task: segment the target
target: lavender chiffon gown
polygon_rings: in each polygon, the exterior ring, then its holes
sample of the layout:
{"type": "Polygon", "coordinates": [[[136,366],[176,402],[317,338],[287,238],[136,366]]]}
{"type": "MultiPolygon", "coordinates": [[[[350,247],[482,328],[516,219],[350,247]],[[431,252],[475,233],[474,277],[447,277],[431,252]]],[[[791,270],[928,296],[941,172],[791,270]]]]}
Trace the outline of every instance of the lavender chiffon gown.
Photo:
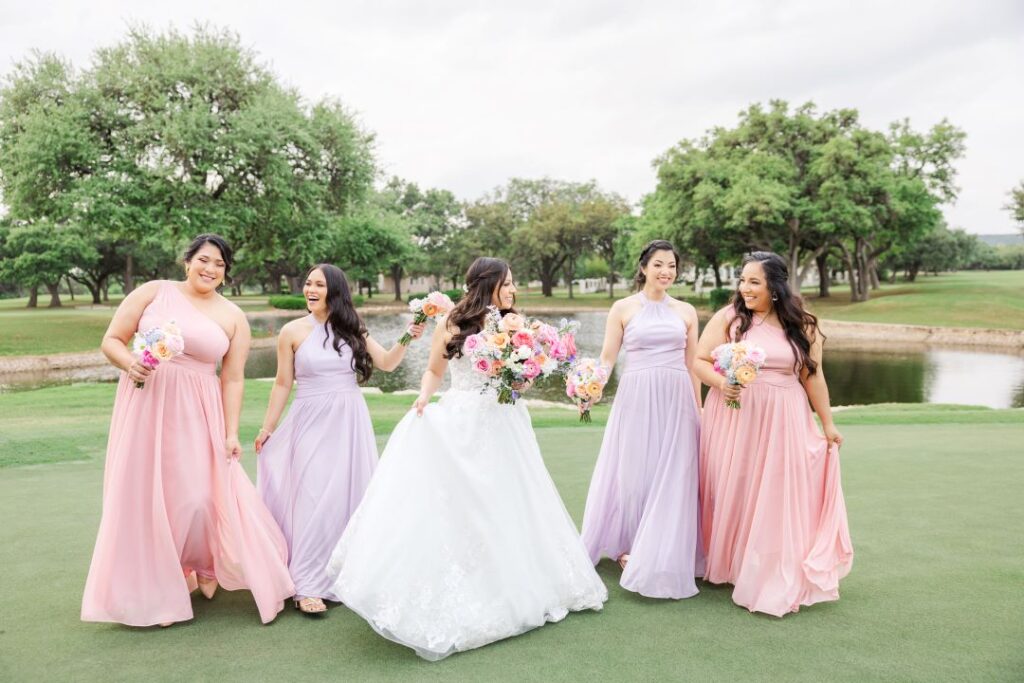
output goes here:
{"type": "Polygon", "coordinates": [[[309,315],[305,321],[314,328],[295,352],[296,393],[286,418],[267,441],[258,459],[258,487],[260,494],[284,533],[289,549],[289,566],[297,597],[316,597],[338,601],[325,570],[332,551],[362,498],[377,464],[378,455],[369,412],[351,365],[352,353],[347,344],[341,343],[341,355],[332,347],[333,334],[309,315]]]}
{"type": "Polygon", "coordinates": [[[618,386],[586,502],[582,538],[595,565],[604,556],[614,559],[627,552],[630,558],[619,582],[628,590],[653,598],[688,598],[698,593],[694,577],[704,575],[704,559],[699,528],[698,488],[699,414],[689,373],[685,364],[686,326],[665,299],[656,303],[639,294],[643,305],[626,326],[623,339],[627,362],[618,386]]]}

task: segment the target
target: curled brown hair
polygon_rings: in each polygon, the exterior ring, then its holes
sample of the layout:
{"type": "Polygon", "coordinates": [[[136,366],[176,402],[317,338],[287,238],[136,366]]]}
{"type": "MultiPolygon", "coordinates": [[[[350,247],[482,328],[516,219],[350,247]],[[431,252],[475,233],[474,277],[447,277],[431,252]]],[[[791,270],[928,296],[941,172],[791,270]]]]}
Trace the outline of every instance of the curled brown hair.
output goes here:
{"type": "MultiPolygon", "coordinates": [[[[508,263],[501,259],[489,257],[479,257],[470,265],[465,278],[467,291],[454,307],[448,317],[448,323],[456,332],[446,346],[445,355],[449,360],[463,356],[462,348],[466,338],[479,332],[482,328],[484,319],[491,305],[494,291],[502,285],[510,269],[508,263]]],[[[515,308],[502,310],[502,314],[513,311],[515,308]]]]}

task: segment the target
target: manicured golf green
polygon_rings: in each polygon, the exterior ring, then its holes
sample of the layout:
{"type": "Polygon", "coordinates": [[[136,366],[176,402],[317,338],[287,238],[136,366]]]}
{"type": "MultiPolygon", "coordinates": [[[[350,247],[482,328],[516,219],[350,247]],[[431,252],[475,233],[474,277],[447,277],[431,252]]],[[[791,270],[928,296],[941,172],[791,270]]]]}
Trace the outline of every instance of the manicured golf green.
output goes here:
{"type": "MultiPolygon", "coordinates": [[[[305,618],[290,608],[269,626],[260,625],[255,607],[247,592],[219,592],[211,602],[195,596],[195,620],[166,629],[82,623],[77,616],[100,511],[104,443],[113,393],[112,385],[82,385],[0,395],[0,544],[3,560],[4,603],[0,615],[0,681],[227,680],[443,681],[709,680],[865,681],[1020,680],[1024,672],[1024,534],[1024,497],[1019,492],[1024,476],[1024,411],[920,406],[888,406],[842,411],[837,417],[848,441],[843,453],[843,479],[857,557],[839,602],[814,606],[782,619],[752,614],[730,602],[728,587],[703,586],[700,595],[682,602],[645,600],[617,587],[618,566],[603,561],[598,568],[611,593],[603,612],[571,615],[563,622],[436,663],[423,662],[410,651],[382,639],[345,607],[334,607],[324,619],[305,618]]],[[[555,409],[533,411],[538,437],[549,468],[571,514],[579,522],[607,411],[601,406],[591,427],[577,425],[574,413],[555,409]]],[[[369,402],[381,443],[412,400],[407,396],[369,396],[369,402]]],[[[269,384],[248,382],[243,435],[250,439],[259,424],[269,384]]],[[[250,451],[245,460],[252,474],[255,462],[250,451]]]]}

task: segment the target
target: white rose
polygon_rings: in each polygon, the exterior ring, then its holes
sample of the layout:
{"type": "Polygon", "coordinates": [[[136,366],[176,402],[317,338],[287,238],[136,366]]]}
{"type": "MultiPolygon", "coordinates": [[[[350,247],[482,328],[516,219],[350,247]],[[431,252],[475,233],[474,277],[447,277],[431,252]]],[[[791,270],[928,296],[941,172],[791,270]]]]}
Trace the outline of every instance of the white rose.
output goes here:
{"type": "Polygon", "coordinates": [[[425,299],[414,299],[409,302],[409,308],[411,312],[416,313],[421,312],[425,299]]]}
{"type": "Polygon", "coordinates": [[[518,348],[517,353],[518,358],[525,360],[531,357],[533,353],[533,349],[528,346],[524,345],[518,348]]]}

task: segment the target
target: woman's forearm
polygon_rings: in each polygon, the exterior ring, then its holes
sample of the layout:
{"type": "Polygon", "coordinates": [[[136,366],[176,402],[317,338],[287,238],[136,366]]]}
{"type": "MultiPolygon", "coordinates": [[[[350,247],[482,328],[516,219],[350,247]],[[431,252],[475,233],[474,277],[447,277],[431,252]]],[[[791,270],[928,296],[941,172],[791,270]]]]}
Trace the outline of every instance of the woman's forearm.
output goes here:
{"type": "Polygon", "coordinates": [[[408,347],[399,343],[395,343],[380,359],[379,362],[375,363],[376,367],[384,372],[388,372],[392,371],[398,367],[403,359],[408,347]]]}
{"type": "Polygon", "coordinates": [[[830,403],[830,398],[827,385],[823,376],[819,373],[804,381],[804,387],[812,407],[818,416],[824,428],[833,425],[833,418],[830,403]]]}
{"type": "Polygon", "coordinates": [[[715,372],[711,363],[705,360],[699,358],[694,361],[693,373],[699,378],[700,382],[712,388],[721,388],[722,380],[722,376],[715,372]]]}
{"type": "Polygon", "coordinates": [[[134,357],[121,340],[107,335],[101,342],[101,350],[110,363],[114,366],[124,371],[128,370],[134,361],[134,357]]]}
{"type": "Polygon", "coordinates": [[[442,378],[428,369],[423,374],[421,381],[420,398],[428,400],[435,394],[442,382],[442,378]]]}
{"type": "Polygon", "coordinates": [[[238,438],[239,423],[244,387],[244,378],[226,378],[222,376],[222,397],[225,425],[226,438],[238,438]]]}
{"type": "Polygon", "coordinates": [[[285,386],[275,381],[272,389],[262,425],[262,429],[268,432],[274,432],[282,414],[288,398],[291,392],[291,386],[285,386]]]}

